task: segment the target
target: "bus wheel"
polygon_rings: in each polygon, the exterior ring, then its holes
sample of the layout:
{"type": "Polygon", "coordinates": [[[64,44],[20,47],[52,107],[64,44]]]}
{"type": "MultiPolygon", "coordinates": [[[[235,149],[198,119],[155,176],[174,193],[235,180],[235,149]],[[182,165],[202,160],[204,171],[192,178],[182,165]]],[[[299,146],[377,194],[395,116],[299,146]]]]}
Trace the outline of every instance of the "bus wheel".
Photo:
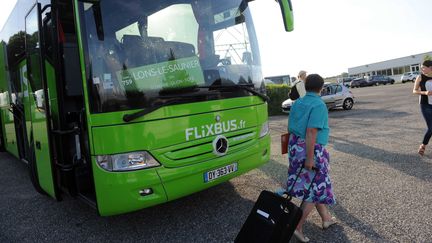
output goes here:
{"type": "Polygon", "coordinates": [[[34,147],[33,142],[30,147],[30,157],[28,163],[29,174],[31,182],[33,186],[37,192],[43,195],[47,195],[46,193],[41,187],[39,183],[39,181],[37,171],[36,159],[34,147]]]}

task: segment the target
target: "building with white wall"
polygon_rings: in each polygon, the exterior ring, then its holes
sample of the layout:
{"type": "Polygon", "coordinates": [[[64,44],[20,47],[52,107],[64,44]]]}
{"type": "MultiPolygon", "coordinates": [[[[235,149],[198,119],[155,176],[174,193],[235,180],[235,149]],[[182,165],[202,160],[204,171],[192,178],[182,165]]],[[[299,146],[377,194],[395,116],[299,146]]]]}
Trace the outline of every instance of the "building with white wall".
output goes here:
{"type": "Polygon", "coordinates": [[[427,53],[422,53],[408,56],[389,60],[375,63],[368,64],[360,66],[349,68],[348,69],[349,76],[361,77],[375,75],[383,75],[390,76],[398,82],[403,73],[413,71],[419,71],[421,64],[424,60],[425,56],[429,56],[432,57],[432,52],[425,52],[427,53]]]}

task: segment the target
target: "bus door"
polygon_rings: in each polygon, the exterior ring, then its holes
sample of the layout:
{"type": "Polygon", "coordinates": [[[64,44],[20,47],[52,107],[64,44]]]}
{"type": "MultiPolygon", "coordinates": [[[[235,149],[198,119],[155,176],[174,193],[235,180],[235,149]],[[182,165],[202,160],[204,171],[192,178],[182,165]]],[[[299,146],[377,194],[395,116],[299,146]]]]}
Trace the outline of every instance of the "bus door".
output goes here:
{"type": "Polygon", "coordinates": [[[35,5],[26,16],[25,21],[26,32],[27,74],[27,78],[30,85],[27,85],[28,97],[26,107],[27,107],[31,123],[31,132],[29,140],[30,154],[29,164],[31,180],[37,191],[42,193],[46,193],[52,197],[57,198],[56,188],[54,182],[53,167],[52,163],[49,122],[50,115],[49,104],[49,99],[46,82],[45,68],[43,52],[43,44],[41,30],[41,17],[42,12],[40,3],[35,5]]]}
{"type": "Polygon", "coordinates": [[[5,125],[5,118],[2,116],[9,115],[9,110],[8,94],[6,70],[5,67],[6,67],[5,48],[5,43],[2,41],[0,41],[0,151],[4,151],[6,147],[5,142],[5,138],[4,134],[5,128],[4,123],[5,125]]]}
{"type": "Polygon", "coordinates": [[[10,80],[9,84],[10,96],[10,108],[8,109],[9,113],[7,117],[7,122],[5,118],[5,130],[9,132],[7,140],[11,139],[11,144],[8,144],[8,151],[9,151],[19,158],[25,161],[28,161],[28,146],[26,123],[24,111],[24,94],[21,83],[23,83],[23,74],[25,71],[25,63],[23,62],[18,64],[10,70],[10,80]],[[10,129],[13,127],[14,131],[11,135],[10,129]]]}

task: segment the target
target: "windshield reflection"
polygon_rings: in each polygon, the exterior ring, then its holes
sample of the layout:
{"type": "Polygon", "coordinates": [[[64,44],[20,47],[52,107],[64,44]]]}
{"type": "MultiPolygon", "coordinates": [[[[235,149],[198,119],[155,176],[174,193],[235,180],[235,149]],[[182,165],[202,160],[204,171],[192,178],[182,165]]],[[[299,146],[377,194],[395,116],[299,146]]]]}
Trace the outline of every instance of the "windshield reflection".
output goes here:
{"type": "MultiPolygon", "coordinates": [[[[257,89],[262,86],[262,77],[259,54],[254,30],[249,10],[246,2],[240,0],[168,1],[125,1],[105,0],[97,3],[81,2],[82,29],[85,40],[89,96],[92,112],[109,112],[150,107],[156,100],[161,99],[160,92],[198,86],[205,87],[245,84],[250,84],[257,89]]],[[[246,96],[251,94],[241,89],[234,89],[230,92],[223,92],[219,95],[210,95],[206,98],[201,97],[196,101],[246,96]]]]}

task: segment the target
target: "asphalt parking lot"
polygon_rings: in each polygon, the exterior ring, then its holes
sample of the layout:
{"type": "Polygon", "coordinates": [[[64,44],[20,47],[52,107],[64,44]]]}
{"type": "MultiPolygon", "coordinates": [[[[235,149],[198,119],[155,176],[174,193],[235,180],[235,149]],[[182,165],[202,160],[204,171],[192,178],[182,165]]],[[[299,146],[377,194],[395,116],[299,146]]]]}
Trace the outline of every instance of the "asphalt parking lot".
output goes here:
{"type": "MultiPolygon", "coordinates": [[[[411,94],[412,83],[352,89],[357,102],[351,111],[335,110],[329,112],[331,130],[328,148],[331,156],[331,172],[337,204],[329,208],[339,223],[324,232],[321,228],[318,214],[314,212],[306,223],[305,234],[314,242],[432,242],[432,148],[427,148],[425,157],[417,156],[417,149],[423,135],[425,125],[419,111],[417,97],[411,94]]],[[[274,190],[285,182],[287,167],[286,156],[280,155],[280,135],[287,130],[287,116],[270,117],[272,144],[271,161],[262,167],[218,186],[175,201],[129,214],[110,217],[98,217],[94,210],[77,200],[65,198],[61,203],[40,195],[33,190],[24,165],[9,155],[0,152],[0,242],[224,242],[232,242],[261,191],[265,189],[274,190]]]]}

